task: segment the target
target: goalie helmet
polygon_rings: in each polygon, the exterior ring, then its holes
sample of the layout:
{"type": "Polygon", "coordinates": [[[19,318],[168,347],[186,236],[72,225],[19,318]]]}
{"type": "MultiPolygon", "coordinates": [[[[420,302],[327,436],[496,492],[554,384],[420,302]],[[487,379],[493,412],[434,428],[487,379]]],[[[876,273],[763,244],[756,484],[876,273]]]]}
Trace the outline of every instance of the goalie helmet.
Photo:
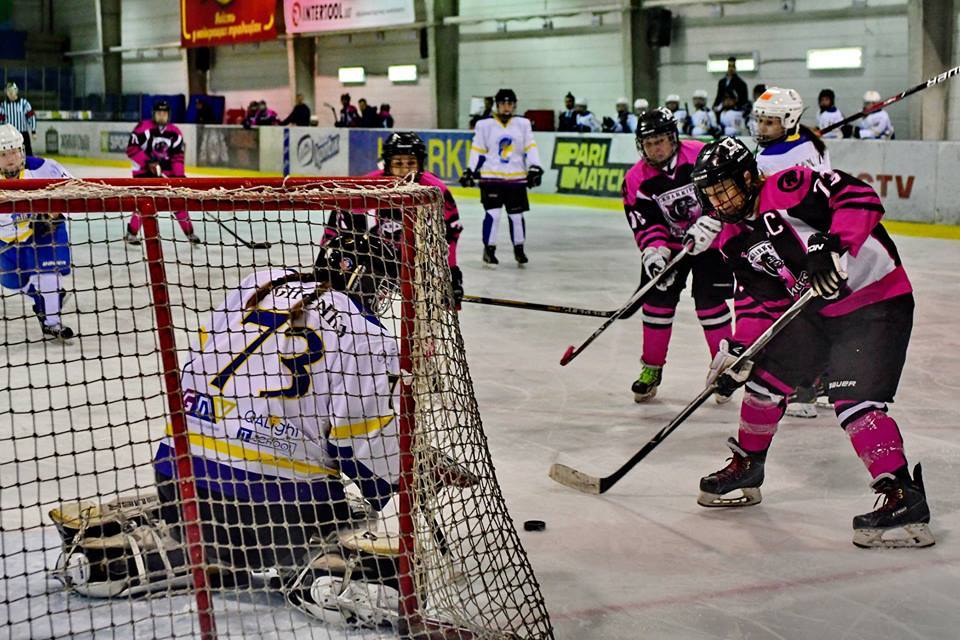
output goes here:
{"type": "Polygon", "coordinates": [[[758,171],[755,158],[745,144],[736,138],[725,137],[708,144],[701,151],[691,175],[703,212],[726,223],[740,223],[752,212],[754,204],[759,192],[758,183],[758,171]],[[707,188],[723,185],[724,189],[715,195],[714,202],[707,195],[707,188]],[[748,185],[745,173],[752,176],[748,185]]]}
{"type": "Polygon", "coordinates": [[[386,311],[399,287],[399,268],[396,253],[391,245],[374,235],[340,234],[323,247],[315,263],[316,279],[329,282],[332,289],[357,296],[367,308],[379,315],[386,311]]]}
{"type": "Polygon", "coordinates": [[[758,132],[757,141],[761,146],[768,146],[796,133],[798,129],[801,116],[804,109],[802,99],[798,92],[793,89],[787,89],[776,87],[771,87],[762,93],[754,103],[753,110],[757,117],[768,117],[780,119],[784,133],[774,138],[762,137],[758,132]]]}
{"type": "Polygon", "coordinates": [[[638,150],[646,162],[652,166],[659,168],[668,164],[676,154],[679,147],[679,138],[677,122],[672,112],[663,106],[644,112],[639,118],[636,131],[636,142],[638,150]],[[644,139],[660,136],[665,134],[671,137],[672,151],[670,155],[664,159],[653,159],[648,156],[643,144],[644,139]]]}
{"type": "Polygon", "coordinates": [[[422,172],[425,164],[426,150],[425,142],[415,133],[411,131],[404,131],[402,132],[394,132],[388,137],[384,143],[382,153],[382,158],[385,170],[389,173],[390,159],[396,156],[403,155],[412,155],[417,159],[418,165],[418,173],[422,172]]]}
{"type": "Polygon", "coordinates": [[[2,124],[0,128],[0,173],[7,179],[18,178],[25,166],[24,140],[22,134],[11,124],[2,124]]]}

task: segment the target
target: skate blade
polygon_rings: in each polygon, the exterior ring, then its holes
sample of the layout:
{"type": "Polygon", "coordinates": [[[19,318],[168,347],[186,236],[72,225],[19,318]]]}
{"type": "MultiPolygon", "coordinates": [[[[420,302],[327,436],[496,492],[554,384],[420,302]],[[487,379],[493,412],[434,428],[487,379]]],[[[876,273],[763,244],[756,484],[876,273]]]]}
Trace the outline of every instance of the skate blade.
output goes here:
{"type": "Polygon", "coordinates": [[[741,489],[742,495],[737,497],[732,497],[728,495],[720,495],[701,491],[697,501],[699,505],[706,507],[741,507],[754,505],[760,503],[762,498],[759,486],[754,488],[745,488],[741,489]]]}
{"type": "Polygon", "coordinates": [[[786,416],[807,419],[812,419],[817,418],[818,414],[816,404],[811,403],[809,404],[796,404],[788,405],[785,414],[786,416]]]}
{"type": "Polygon", "coordinates": [[[853,545],[862,548],[923,548],[935,545],[935,540],[926,523],[916,523],[890,529],[854,529],[853,545]]]}
{"type": "Polygon", "coordinates": [[[484,269],[496,269],[498,265],[491,263],[485,262],[481,264],[484,269]]]}
{"type": "Polygon", "coordinates": [[[646,393],[634,393],[634,399],[635,403],[643,403],[648,401],[655,397],[657,393],[657,388],[655,388],[650,391],[646,393]]]}
{"type": "Polygon", "coordinates": [[[714,399],[717,405],[722,405],[727,403],[731,401],[733,397],[733,394],[724,396],[718,393],[714,393],[714,399]]]}

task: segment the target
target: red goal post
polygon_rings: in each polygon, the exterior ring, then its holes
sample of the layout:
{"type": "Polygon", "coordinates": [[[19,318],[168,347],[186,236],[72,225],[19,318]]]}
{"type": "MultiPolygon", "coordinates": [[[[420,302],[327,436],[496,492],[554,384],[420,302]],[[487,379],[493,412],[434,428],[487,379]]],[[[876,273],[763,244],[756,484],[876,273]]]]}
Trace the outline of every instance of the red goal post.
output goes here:
{"type": "MultiPolygon", "coordinates": [[[[0,215],[63,214],[70,230],[74,262],[69,281],[76,307],[64,309],[80,323],[79,336],[66,344],[44,343],[40,363],[28,303],[18,314],[7,311],[17,304],[11,295],[4,298],[5,318],[19,330],[6,332],[0,362],[9,380],[24,362],[51,399],[48,405],[28,407],[35,433],[51,432],[57,440],[64,416],[71,433],[94,433],[114,459],[108,469],[106,454],[89,464],[82,451],[56,450],[53,465],[74,468],[74,495],[52,495],[40,472],[47,460],[40,455],[0,457],[0,470],[16,470],[16,489],[26,477],[37,502],[21,501],[20,538],[44,537],[50,519],[37,523],[35,515],[61,502],[86,500],[102,503],[119,494],[149,490],[130,478],[142,473],[142,448],[158,439],[153,430],[163,420],[174,442],[180,505],[197,614],[195,636],[217,637],[218,622],[235,617],[233,594],[211,589],[200,515],[181,376],[188,341],[199,325],[198,319],[249,273],[259,269],[310,266],[321,245],[329,212],[392,212],[403,228],[400,246],[400,299],[384,324],[395,327],[400,349],[399,422],[400,470],[394,513],[379,520],[385,536],[397,545],[399,606],[396,628],[404,637],[553,637],[549,620],[538,586],[497,484],[474,396],[456,314],[449,306],[449,273],[439,190],[402,181],[374,178],[277,179],[184,179],[23,180],[0,185],[0,215]],[[103,380],[134,381],[144,388],[142,399],[124,395],[122,402],[160,410],[147,388],[154,384],[163,398],[162,417],[144,409],[142,422],[118,424],[112,414],[113,395],[103,393],[73,364],[95,359],[103,380]],[[464,465],[479,479],[478,485],[455,492],[424,480],[435,468],[434,450],[464,465]],[[192,249],[162,214],[187,210],[206,242],[192,249]],[[150,315],[152,345],[131,359],[112,343],[143,339],[138,330],[150,315]],[[143,220],[143,248],[123,245],[125,217],[136,210],[143,220]],[[270,241],[269,250],[250,249],[244,237],[270,241]],[[116,460],[129,447],[134,452],[126,467],[116,460]],[[99,484],[100,475],[116,479],[106,492],[99,484]],[[111,300],[130,297],[130,307],[110,306],[111,300]],[[57,379],[58,366],[68,370],[66,381],[57,379]],[[136,302],[149,291],[148,305],[136,302]]],[[[9,630],[34,629],[44,620],[11,613],[21,598],[30,612],[37,608],[28,588],[20,598],[15,584],[7,618],[9,630]]],[[[280,626],[298,637],[336,637],[320,623],[288,613],[280,626]]],[[[119,614],[116,603],[89,602],[89,609],[111,614],[110,627],[138,624],[136,615],[119,614]]],[[[13,549],[3,541],[3,566],[25,559],[25,566],[35,564],[29,543],[13,549]]],[[[84,609],[86,598],[53,591],[42,599],[65,601],[70,616],[84,609]]],[[[239,618],[283,617],[260,602],[239,618]]],[[[14,384],[8,389],[9,407],[0,402],[0,415],[13,424],[14,384]]],[[[156,621],[155,595],[138,604],[156,621]]],[[[171,613],[163,628],[176,636],[181,626],[171,613]]],[[[10,575],[13,581],[30,582],[34,574],[10,575]]],[[[14,450],[28,436],[8,438],[14,450]]],[[[258,597],[249,586],[243,596],[254,601],[258,597]]]]}

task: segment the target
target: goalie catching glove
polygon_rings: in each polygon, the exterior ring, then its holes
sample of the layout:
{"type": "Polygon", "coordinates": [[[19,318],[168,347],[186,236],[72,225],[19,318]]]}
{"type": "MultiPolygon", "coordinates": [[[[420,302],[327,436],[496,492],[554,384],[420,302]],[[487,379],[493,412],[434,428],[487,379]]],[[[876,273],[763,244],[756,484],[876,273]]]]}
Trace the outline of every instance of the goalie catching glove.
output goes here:
{"type": "Polygon", "coordinates": [[[745,352],[746,346],[732,340],[725,339],[720,342],[718,353],[714,357],[706,381],[706,385],[716,384],[716,391],[723,396],[729,396],[738,388],[744,385],[749,377],[753,366],[752,361],[747,361],[735,370],[730,369],[731,365],[745,352]]]}
{"type": "MultiPolygon", "coordinates": [[[[662,246],[649,246],[644,249],[642,253],[642,263],[645,274],[651,279],[656,278],[665,268],[671,256],[670,248],[662,246]]],[[[671,272],[663,277],[660,282],[656,285],[657,289],[664,291],[672,285],[675,279],[675,272],[671,272]]]]}
{"type": "Polygon", "coordinates": [[[807,269],[810,276],[811,286],[823,299],[833,299],[837,297],[844,282],[847,278],[847,273],[842,270],[841,263],[841,257],[842,250],[839,237],[829,233],[814,233],[808,238],[807,259],[807,269]]]}
{"type": "Polygon", "coordinates": [[[688,228],[682,240],[683,244],[689,247],[689,253],[692,255],[697,255],[709,249],[722,228],[722,222],[714,218],[706,216],[701,216],[688,228]]]}

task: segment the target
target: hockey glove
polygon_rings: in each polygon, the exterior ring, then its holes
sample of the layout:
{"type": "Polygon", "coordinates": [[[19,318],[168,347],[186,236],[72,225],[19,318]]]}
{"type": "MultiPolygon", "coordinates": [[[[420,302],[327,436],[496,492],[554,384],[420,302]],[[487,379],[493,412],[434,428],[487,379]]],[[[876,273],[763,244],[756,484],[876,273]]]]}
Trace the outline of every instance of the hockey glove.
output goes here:
{"type": "Polygon", "coordinates": [[[732,340],[722,339],[718,351],[711,363],[706,383],[708,386],[715,383],[717,392],[724,396],[729,396],[738,388],[746,383],[750,375],[753,365],[752,361],[747,361],[736,370],[728,369],[744,351],[746,346],[732,340]]]}
{"type": "Polygon", "coordinates": [[[842,250],[839,237],[829,233],[814,233],[808,238],[807,259],[807,270],[810,277],[811,286],[823,299],[833,299],[838,297],[842,284],[847,278],[847,274],[842,270],[840,256],[842,250]]]}
{"type": "Polygon", "coordinates": [[[451,273],[451,279],[454,302],[454,309],[460,311],[464,294],[462,270],[457,266],[450,267],[451,273]]]}
{"type": "Polygon", "coordinates": [[[459,182],[462,187],[475,187],[478,175],[474,171],[469,168],[466,168],[461,175],[459,179],[459,182]]]}
{"type": "MultiPolygon", "coordinates": [[[[653,279],[665,269],[668,261],[671,256],[671,252],[669,248],[665,246],[649,246],[642,251],[642,262],[644,271],[649,278],[653,279]]],[[[663,292],[673,284],[675,277],[675,271],[666,275],[655,287],[663,292]]]]}
{"type": "Polygon", "coordinates": [[[162,172],[161,167],[159,162],[153,161],[152,160],[147,162],[144,168],[149,175],[149,177],[162,177],[162,172]]]}
{"type": "Polygon", "coordinates": [[[43,213],[38,213],[33,215],[30,224],[33,231],[34,238],[38,238],[54,232],[57,226],[63,223],[63,219],[59,215],[55,216],[43,213]]]}
{"type": "Polygon", "coordinates": [[[540,186],[542,182],[543,171],[541,167],[534,165],[528,169],[526,179],[528,188],[532,188],[540,186]]]}
{"type": "Polygon", "coordinates": [[[722,222],[716,219],[705,215],[698,218],[687,230],[683,238],[682,242],[690,248],[689,254],[693,255],[697,255],[709,249],[722,228],[722,222]]]}

